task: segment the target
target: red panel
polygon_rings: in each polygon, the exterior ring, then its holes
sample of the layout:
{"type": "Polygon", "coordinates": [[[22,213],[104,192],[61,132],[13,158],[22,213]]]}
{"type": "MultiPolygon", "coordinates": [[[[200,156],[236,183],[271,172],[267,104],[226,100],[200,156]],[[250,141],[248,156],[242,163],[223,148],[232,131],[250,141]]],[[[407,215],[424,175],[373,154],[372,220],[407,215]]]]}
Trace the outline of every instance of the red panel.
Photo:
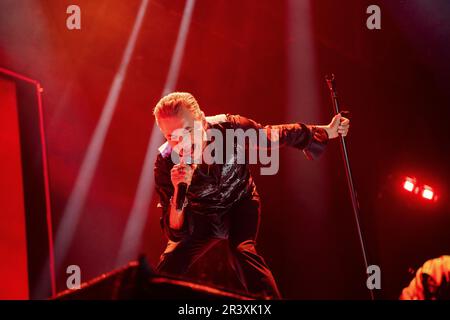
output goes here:
{"type": "Polygon", "coordinates": [[[0,79],[0,222],[0,299],[28,299],[27,247],[26,246],[26,234],[22,177],[20,143],[15,84],[12,82],[0,79]]]}

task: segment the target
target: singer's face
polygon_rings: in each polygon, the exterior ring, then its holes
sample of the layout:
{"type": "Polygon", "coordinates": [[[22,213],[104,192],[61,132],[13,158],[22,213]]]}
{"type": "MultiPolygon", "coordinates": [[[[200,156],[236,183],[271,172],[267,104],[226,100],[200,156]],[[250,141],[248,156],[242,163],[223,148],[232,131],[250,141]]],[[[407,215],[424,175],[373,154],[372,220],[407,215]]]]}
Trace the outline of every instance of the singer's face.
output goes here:
{"type": "Polygon", "coordinates": [[[168,142],[175,151],[179,153],[180,156],[194,158],[194,149],[197,144],[202,152],[205,144],[203,138],[204,134],[206,121],[205,121],[204,117],[196,118],[193,113],[185,108],[180,108],[180,110],[176,116],[158,119],[158,124],[161,131],[168,142]]]}

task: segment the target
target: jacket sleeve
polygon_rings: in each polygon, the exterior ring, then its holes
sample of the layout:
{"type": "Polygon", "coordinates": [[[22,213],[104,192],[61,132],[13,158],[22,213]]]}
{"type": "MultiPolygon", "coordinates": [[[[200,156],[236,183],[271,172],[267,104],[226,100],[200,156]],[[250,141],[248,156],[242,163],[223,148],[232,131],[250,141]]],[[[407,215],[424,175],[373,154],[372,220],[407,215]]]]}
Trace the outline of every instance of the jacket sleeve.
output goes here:
{"type": "Polygon", "coordinates": [[[319,158],[319,157],[324,151],[329,139],[326,131],[322,128],[312,125],[307,125],[303,123],[297,123],[273,125],[262,125],[248,118],[238,115],[227,115],[229,121],[234,129],[241,129],[245,131],[249,129],[256,129],[258,132],[257,144],[251,147],[264,148],[270,148],[288,146],[296,148],[303,151],[307,159],[311,160],[319,158]]]}
{"type": "Polygon", "coordinates": [[[174,191],[170,177],[170,171],[171,167],[167,161],[159,154],[156,159],[154,168],[155,186],[157,192],[159,196],[159,200],[158,207],[162,208],[162,213],[160,219],[160,225],[164,233],[168,238],[170,240],[176,242],[180,241],[187,233],[187,218],[184,219],[184,223],[181,229],[174,229],[170,228],[169,219],[170,200],[173,195],[174,191]]]}

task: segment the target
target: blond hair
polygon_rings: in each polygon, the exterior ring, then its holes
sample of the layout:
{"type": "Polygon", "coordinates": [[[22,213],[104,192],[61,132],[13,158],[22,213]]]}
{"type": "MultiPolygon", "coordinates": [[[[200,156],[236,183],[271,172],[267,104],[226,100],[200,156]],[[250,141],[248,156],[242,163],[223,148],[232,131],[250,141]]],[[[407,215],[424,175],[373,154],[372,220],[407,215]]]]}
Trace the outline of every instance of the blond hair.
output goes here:
{"type": "Polygon", "coordinates": [[[185,92],[174,92],[167,95],[160,99],[153,111],[153,113],[156,119],[171,117],[176,116],[179,112],[181,107],[185,108],[193,113],[194,117],[199,118],[201,115],[201,111],[198,103],[192,94],[185,92]]]}

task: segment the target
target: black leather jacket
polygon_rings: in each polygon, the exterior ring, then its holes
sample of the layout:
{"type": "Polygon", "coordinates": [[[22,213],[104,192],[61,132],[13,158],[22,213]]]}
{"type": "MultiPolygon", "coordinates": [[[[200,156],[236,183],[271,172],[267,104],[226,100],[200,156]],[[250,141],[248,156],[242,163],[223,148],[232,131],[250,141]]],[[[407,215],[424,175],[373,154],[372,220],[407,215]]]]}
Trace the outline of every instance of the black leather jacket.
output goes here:
{"type": "MultiPolygon", "coordinates": [[[[160,197],[159,205],[162,209],[161,226],[170,240],[177,241],[192,233],[194,221],[192,217],[196,215],[209,216],[211,223],[220,223],[221,217],[239,201],[257,196],[256,188],[250,172],[248,163],[240,164],[234,158],[230,163],[209,165],[205,163],[197,165],[195,170],[186,196],[188,203],[185,209],[185,223],[179,231],[169,228],[169,203],[174,191],[170,177],[170,171],[174,164],[171,158],[172,149],[167,142],[159,148],[160,152],[157,157],[154,170],[156,190],[160,197]]],[[[279,147],[290,146],[302,150],[308,159],[315,159],[322,153],[328,141],[326,130],[317,127],[299,123],[263,126],[250,119],[237,115],[226,114],[207,118],[208,126],[219,130],[225,135],[225,129],[232,129],[278,129],[279,134],[277,138],[271,136],[265,137],[269,140],[263,146],[269,146],[276,138],[279,147]]],[[[219,232],[216,236],[220,237],[226,230],[220,231],[220,228],[215,228],[219,232]]],[[[235,143],[235,148],[241,147],[235,143]]],[[[251,146],[245,145],[246,150],[251,146]]]]}

